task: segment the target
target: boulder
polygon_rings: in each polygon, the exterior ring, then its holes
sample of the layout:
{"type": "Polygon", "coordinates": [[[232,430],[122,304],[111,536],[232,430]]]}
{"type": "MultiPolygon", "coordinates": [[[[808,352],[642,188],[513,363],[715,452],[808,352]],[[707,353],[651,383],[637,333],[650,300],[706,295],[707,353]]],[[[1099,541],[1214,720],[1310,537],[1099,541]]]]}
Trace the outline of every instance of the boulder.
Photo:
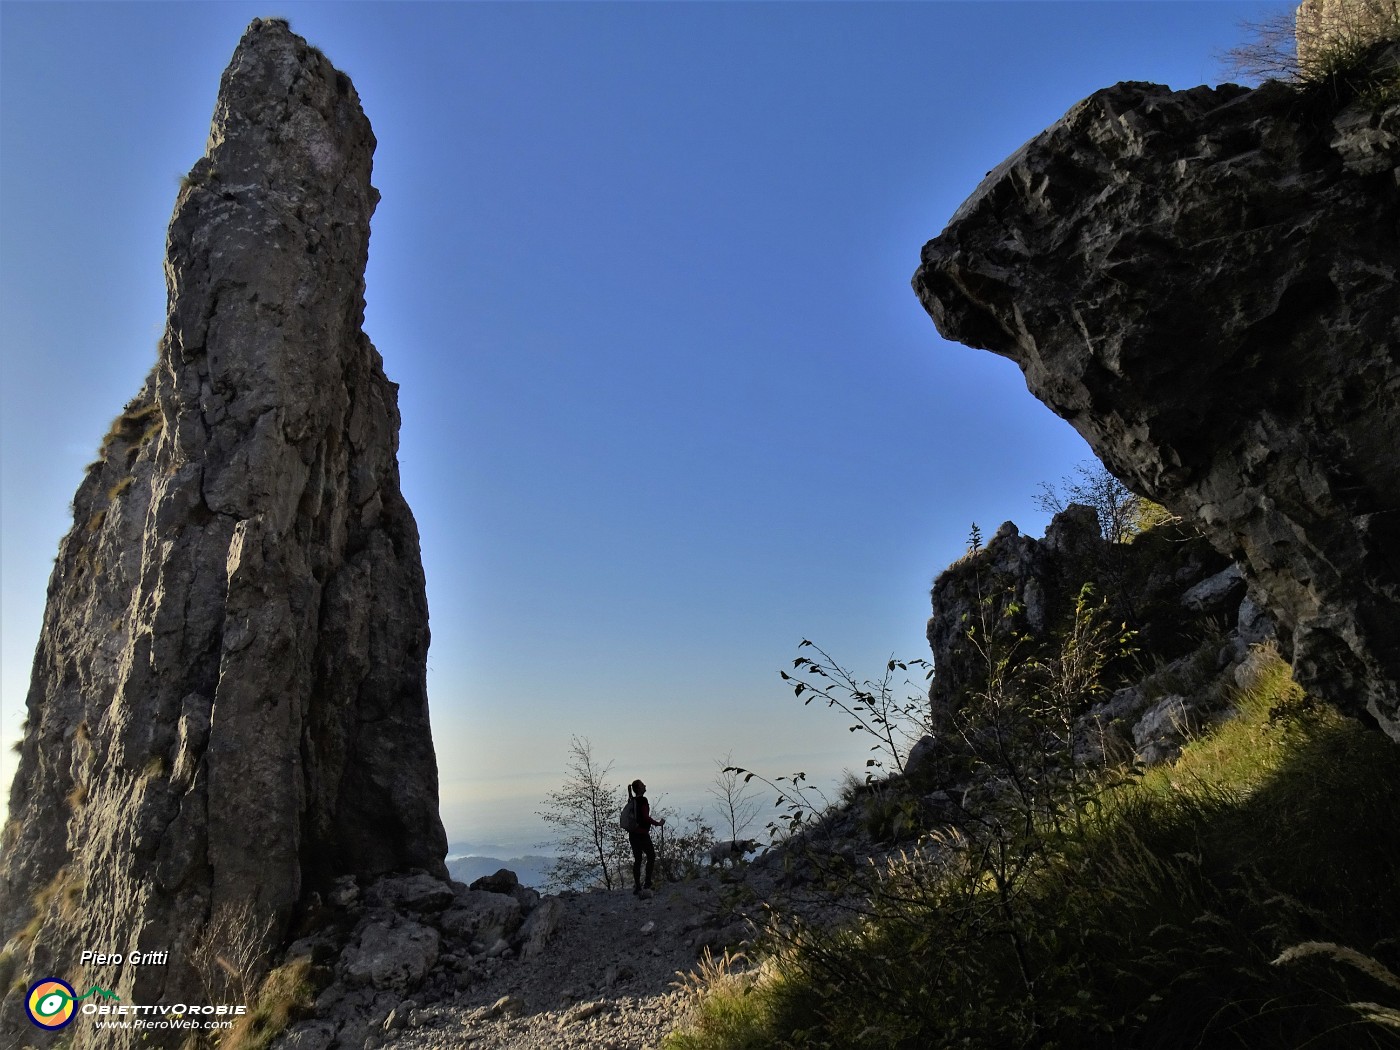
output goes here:
{"type": "Polygon", "coordinates": [[[518,876],[512,871],[503,868],[497,870],[494,874],[480,877],[471,883],[469,888],[472,890],[506,894],[511,894],[519,885],[518,876]]]}
{"type": "Polygon", "coordinates": [[[519,931],[517,940],[520,959],[526,959],[535,957],[544,951],[562,921],[564,909],[557,897],[548,897],[531,913],[519,931]]]}
{"type": "Polygon", "coordinates": [[[1139,720],[1133,727],[1132,736],[1139,757],[1144,764],[1151,765],[1175,758],[1190,735],[1199,725],[1196,707],[1183,695],[1168,695],[1158,700],[1139,720]]]}
{"type": "Polygon", "coordinates": [[[1049,550],[1058,554],[1071,557],[1092,558],[1098,555],[1102,548],[1102,532],[1097,511],[1093,508],[1085,505],[1072,503],[1053,517],[1042,541],[1049,550]]]}
{"type": "Polygon", "coordinates": [[[526,1013],[529,1007],[525,999],[515,995],[506,995],[501,997],[488,1006],[478,1009],[472,1016],[475,1020],[486,1021],[504,1017],[509,1018],[518,1017],[526,1013]]]}
{"type": "Polygon", "coordinates": [[[343,958],[345,977],[350,986],[368,984],[379,990],[403,991],[416,986],[431,969],[438,958],[440,939],[436,930],[418,923],[389,921],[372,922],[363,931],[357,943],[347,948],[343,958]]]}
{"type": "Polygon", "coordinates": [[[910,749],[904,763],[904,772],[907,777],[916,779],[932,775],[936,771],[940,752],[936,738],[930,735],[924,735],[910,749]]]}
{"type": "Polygon", "coordinates": [[[413,874],[382,879],[371,890],[371,899],[377,905],[402,912],[430,913],[442,911],[454,902],[456,895],[450,882],[421,872],[413,874]]]}
{"type": "Polygon", "coordinates": [[[488,946],[518,930],[522,922],[522,908],[513,896],[485,891],[468,890],[458,893],[455,906],[442,914],[439,922],[444,932],[457,939],[469,942],[478,941],[488,946]]]}
{"type": "Polygon", "coordinates": [[[1246,582],[1242,569],[1233,564],[1220,572],[1203,580],[1186,591],[1181,598],[1182,604],[1191,610],[1210,613],[1233,609],[1237,610],[1246,590],[1246,582]]]}

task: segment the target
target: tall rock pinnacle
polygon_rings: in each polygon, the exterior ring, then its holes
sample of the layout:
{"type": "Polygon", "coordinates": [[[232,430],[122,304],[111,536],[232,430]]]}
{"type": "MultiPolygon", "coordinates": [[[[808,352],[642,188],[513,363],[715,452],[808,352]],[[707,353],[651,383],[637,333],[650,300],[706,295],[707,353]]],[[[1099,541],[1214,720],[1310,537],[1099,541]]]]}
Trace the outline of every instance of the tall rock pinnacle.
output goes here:
{"type": "MultiPolygon", "coordinates": [[[[33,670],[23,748],[0,853],[0,896],[6,1000],[0,1026],[26,1023],[13,986],[51,976],[114,990],[124,1003],[205,1002],[198,942],[211,921],[237,916],[272,944],[285,934],[303,896],[337,877],[415,868],[446,876],[425,682],[428,616],[416,525],[398,487],[396,389],[361,326],[370,218],[379,196],[369,182],[374,138],[349,79],[278,19],[250,25],[221,81],[207,151],[181,185],[167,240],[168,317],[156,367],[110,430],[74,499],[74,525],[60,545],[33,670]],[[82,963],[83,951],[124,956],[121,965],[82,963]],[[168,952],[161,965],[132,965],[134,953],[168,952]]],[[[77,1046],[124,1044],[76,1023],[77,1046]]]]}
{"type": "Polygon", "coordinates": [[[1217,549],[1241,561],[1292,642],[1296,679],[1342,706],[1369,715],[1400,742],[1400,450],[1400,237],[1400,108],[1393,90],[1400,48],[1374,53],[1374,76],[1391,78],[1392,91],[1364,93],[1345,106],[1327,91],[1300,92],[1280,84],[1180,91],[1133,82],[1098,91],[996,168],[923,252],[914,289],[944,336],[1015,359],[1033,393],[1078,430],[1110,468],[1133,488],[1200,524],[1217,549]]]}

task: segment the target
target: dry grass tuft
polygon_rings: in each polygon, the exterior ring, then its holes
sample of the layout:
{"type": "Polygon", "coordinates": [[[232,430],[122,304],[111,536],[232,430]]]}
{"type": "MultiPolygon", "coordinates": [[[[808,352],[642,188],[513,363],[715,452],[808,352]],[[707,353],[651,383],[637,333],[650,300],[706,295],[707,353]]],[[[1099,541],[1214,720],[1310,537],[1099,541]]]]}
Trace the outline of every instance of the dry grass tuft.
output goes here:
{"type": "Polygon", "coordinates": [[[312,977],[312,964],[310,958],[302,957],[270,972],[258,990],[255,1004],[249,1013],[238,1019],[234,1027],[219,1043],[219,1050],[266,1050],[289,1025],[307,1014],[311,1009],[316,992],[312,977]]]}

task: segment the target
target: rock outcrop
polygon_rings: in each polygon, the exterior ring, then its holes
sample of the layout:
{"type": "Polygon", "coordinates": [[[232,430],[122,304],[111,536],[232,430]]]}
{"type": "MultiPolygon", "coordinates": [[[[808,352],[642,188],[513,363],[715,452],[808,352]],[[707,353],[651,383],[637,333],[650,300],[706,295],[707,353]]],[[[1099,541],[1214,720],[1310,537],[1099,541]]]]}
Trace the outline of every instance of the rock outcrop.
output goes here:
{"type": "Polygon", "coordinates": [[[929,690],[934,732],[911,751],[905,774],[915,776],[916,765],[925,764],[924,783],[937,782],[941,765],[988,727],[984,702],[993,661],[1007,698],[1022,696],[1021,677],[1032,664],[1043,669],[1029,677],[1044,685],[1043,670],[1056,663],[1082,594],[1097,620],[1114,629],[1094,689],[1076,697],[1074,748],[1077,761],[1094,765],[1133,756],[1150,765],[1176,756],[1186,733],[1228,709],[1236,668],[1250,661],[1253,645],[1279,642],[1271,622],[1256,610],[1238,569],[1213,549],[1199,532],[1174,521],[1160,522],[1120,544],[1103,540],[1094,508],[1073,503],[1053,518],[1042,540],[1023,535],[1013,523],[1005,522],[991,539],[939,574],[933,585],[927,635],[936,670],[929,690]]]}
{"type": "MultiPolygon", "coordinates": [[[[923,251],[914,287],[943,336],[1016,360],[1032,392],[1077,429],[1111,470],[1132,488],[1199,524],[1217,548],[1239,562],[1293,644],[1293,669],[1300,683],[1350,710],[1367,712],[1400,741],[1400,479],[1400,293],[1400,109],[1396,93],[1371,91],[1345,105],[1329,90],[1304,91],[1273,82],[1252,90],[1232,85],[1175,92],[1150,84],[1126,83],[1095,93],[997,167],[923,251]]],[[[1374,57],[1382,80],[1400,61],[1399,45],[1374,57]]]]}
{"type": "Polygon", "coordinates": [[[1092,507],[1072,503],[1052,519],[1043,540],[1024,535],[1013,522],[1004,522],[991,539],[938,574],[930,595],[932,611],[925,634],[935,665],[929,693],[935,725],[945,724],[946,716],[986,686],[988,647],[1010,661],[1008,672],[1025,659],[1047,656],[1072,620],[1081,589],[1089,585],[1088,601],[1114,624],[1122,624],[1134,637],[1134,648],[1164,662],[1181,657],[1201,643],[1208,630],[1233,631],[1244,588],[1207,609],[1191,607],[1185,596],[1224,571],[1227,563],[1197,532],[1172,523],[1157,526],[1128,543],[1111,543],[1100,536],[1098,515],[1092,507]]]}
{"type": "MultiPolygon", "coordinates": [[[[74,498],[74,525],[60,546],[35,660],[19,769],[12,789],[0,873],[7,999],[0,1024],[27,1027],[13,984],[50,976],[114,990],[124,1004],[206,1003],[218,973],[204,933],[213,920],[235,920],[255,946],[281,941],[306,895],[338,879],[416,868],[445,879],[443,836],[426,696],[428,615],[416,524],[398,486],[396,389],[361,326],[370,218],[379,197],[370,182],[374,138],[349,79],[278,19],[251,24],[222,79],[206,153],[182,182],[167,241],[168,318],[157,365],[110,431],[74,498]],[[134,954],[168,952],[160,965],[132,965],[134,954]],[[85,950],[126,961],[82,964],[85,950]]],[[[76,1045],[126,1046],[116,1034],[75,1023],[76,1045]]]]}

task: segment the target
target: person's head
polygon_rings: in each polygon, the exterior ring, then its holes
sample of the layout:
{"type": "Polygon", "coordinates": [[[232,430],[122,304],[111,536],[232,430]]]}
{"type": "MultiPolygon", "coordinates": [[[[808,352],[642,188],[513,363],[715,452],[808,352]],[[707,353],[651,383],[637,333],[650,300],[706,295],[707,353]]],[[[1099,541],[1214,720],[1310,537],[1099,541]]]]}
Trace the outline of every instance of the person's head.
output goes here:
{"type": "Polygon", "coordinates": [[[645,794],[646,790],[646,786],[641,779],[635,779],[631,785],[632,791],[635,796],[641,796],[645,794]]]}

